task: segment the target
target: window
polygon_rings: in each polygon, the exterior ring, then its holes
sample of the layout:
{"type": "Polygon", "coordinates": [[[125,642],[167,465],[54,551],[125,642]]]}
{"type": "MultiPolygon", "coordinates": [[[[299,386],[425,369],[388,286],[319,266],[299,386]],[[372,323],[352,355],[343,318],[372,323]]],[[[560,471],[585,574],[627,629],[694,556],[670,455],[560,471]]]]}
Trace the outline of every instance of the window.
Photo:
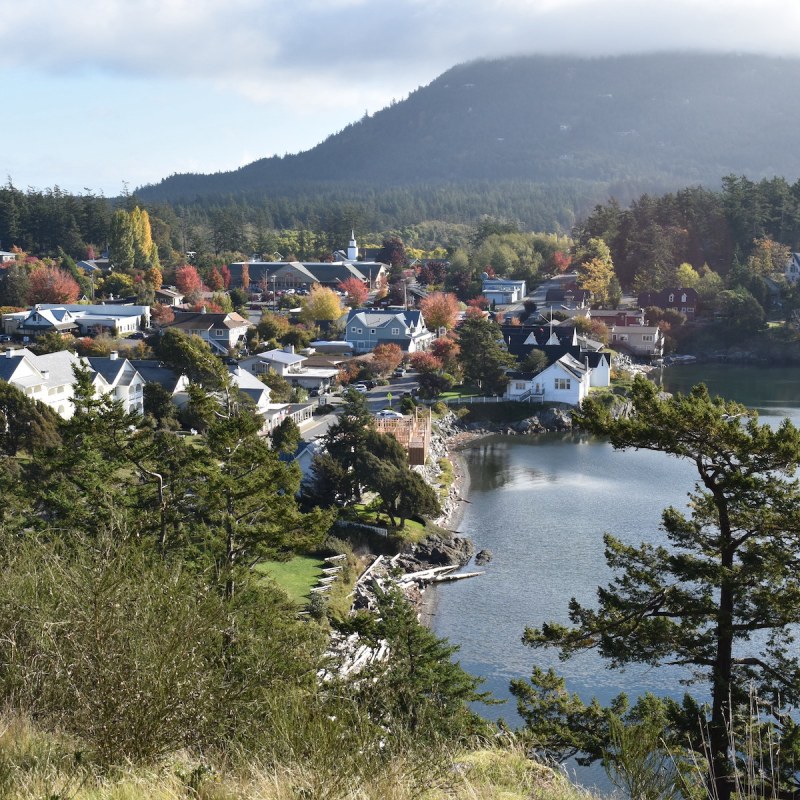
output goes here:
{"type": "Polygon", "coordinates": [[[687,299],[687,297],[686,293],[683,293],[681,297],[681,301],[685,303],[687,299]]]}
{"type": "Polygon", "coordinates": [[[642,337],[642,341],[645,342],[653,342],[655,337],[651,334],[643,334],[642,337]]]}
{"type": "Polygon", "coordinates": [[[571,379],[567,378],[555,378],[555,390],[569,390],[571,387],[571,379]]]}
{"type": "Polygon", "coordinates": [[[668,301],[670,303],[674,302],[674,294],[671,293],[669,296],[668,301]]]}
{"type": "Polygon", "coordinates": [[[376,329],[370,329],[370,335],[375,335],[376,333],[376,329]]]}
{"type": "Polygon", "coordinates": [[[362,334],[363,331],[362,328],[358,328],[357,331],[358,334],[362,334]]]}
{"type": "Polygon", "coordinates": [[[224,335],[224,331],[222,330],[215,330],[214,333],[215,336],[219,337],[223,337],[224,335]]]}
{"type": "Polygon", "coordinates": [[[355,333],[356,331],[357,333],[357,328],[354,326],[351,327],[351,332],[355,333]]]}
{"type": "Polygon", "coordinates": [[[519,382],[515,382],[514,387],[517,390],[523,390],[527,387],[525,382],[521,382],[517,381],[519,382]]]}
{"type": "Polygon", "coordinates": [[[391,330],[392,335],[395,336],[399,335],[400,331],[399,327],[393,327],[391,330]]]}

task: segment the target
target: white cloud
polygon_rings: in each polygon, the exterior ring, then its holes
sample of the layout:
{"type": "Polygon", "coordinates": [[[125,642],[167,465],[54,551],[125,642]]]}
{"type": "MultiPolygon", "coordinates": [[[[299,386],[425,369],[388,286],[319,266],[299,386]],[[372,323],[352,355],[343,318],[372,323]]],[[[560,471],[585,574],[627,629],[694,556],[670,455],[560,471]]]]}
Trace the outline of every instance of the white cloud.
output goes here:
{"type": "MultiPolygon", "coordinates": [[[[532,53],[594,55],[674,49],[761,52],[794,56],[800,36],[800,4],[792,0],[493,0],[242,0],[39,0],[0,0],[0,82],[6,96],[47,127],[68,81],[83,87],[71,109],[77,118],[109,107],[107,118],[120,120],[134,103],[144,117],[144,136],[157,124],[157,135],[143,169],[173,171],[195,163],[203,171],[228,167],[241,153],[226,127],[241,125],[251,138],[247,147],[265,155],[308,148],[369,110],[373,113],[457,64],[477,58],[532,53]],[[186,133],[175,121],[210,119],[216,124],[186,133]],[[160,141],[182,137],[187,144],[162,148],[160,141]],[[192,106],[189,96],[202,98],[192,106]]],[[[129,122],[112,127],[122,153],[135,150],[134,126],[129,122]]],[[[64,146],[54,133],[48,152],[57,152],[64,146]]],[[[124,168],[135,185],[135,165],[124,168]]],[[[26,149],[26,141],[20,133],[18,148],[26,149]]],[[[8,133],[7,153],[15,145],[8,133]]],[[[20,163],[20,153],[9,166],[20,163]]]]}

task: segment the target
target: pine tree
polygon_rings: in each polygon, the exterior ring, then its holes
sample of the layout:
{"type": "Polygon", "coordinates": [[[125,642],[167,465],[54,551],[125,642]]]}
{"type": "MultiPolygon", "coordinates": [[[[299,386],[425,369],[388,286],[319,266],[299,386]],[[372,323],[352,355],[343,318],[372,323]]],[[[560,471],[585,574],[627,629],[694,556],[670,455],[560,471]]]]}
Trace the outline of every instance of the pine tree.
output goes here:
{"type": "MultiPolygon", "coordinates": [[[[691,461],[697,468],[698,490],[692,493],[689,515],[671,507],[663,512],[663,525],[669,544],[632,546],[606,534],[606,560],[617,575],[609,586],[598,590],[598,609],[585,608],[573,600],[570,605],[571,628],[552,623],[526,631],[525,641],[534,647],[557,646],[564,657],[594,647],[614,665],[676,663],[692,667],[696,680],[705,684],[713,700],[706,724],[714,796],[727,800],[734,789],[734,768],[738,755],[729,734],[748,711],[750,685],[754,684],[762,701],[771,704],[776,726],[781,729],[787,749],[793,747],[798,731],[785,709],[800,701],[800,658],[791,646],[792,631],[800,622],[800,491],[795,473],[800,463],[800,432],[786,420],[777,430],[758,424],[757,415],[736,403],[710,397],[704,386],[697,386],[688,394],[662,400],[655,385],[639,376],[630,394],[635,414],[629,419],[612,419],[608,410],[591,398],[585,401],[577,421],[593,433],[608,436],[614,448],[639,448],[655,450],[691,461]],[[765,647],[750,642],[755,633],[768,638],[765,647]]],[[[764,766],[766,783],[778,794],[794,783],[794,754],[786,753],[769,767],[764,766]]],[[[699,753],[703,754],[697,705],[688,701],[677,725],[699,753]]]]}

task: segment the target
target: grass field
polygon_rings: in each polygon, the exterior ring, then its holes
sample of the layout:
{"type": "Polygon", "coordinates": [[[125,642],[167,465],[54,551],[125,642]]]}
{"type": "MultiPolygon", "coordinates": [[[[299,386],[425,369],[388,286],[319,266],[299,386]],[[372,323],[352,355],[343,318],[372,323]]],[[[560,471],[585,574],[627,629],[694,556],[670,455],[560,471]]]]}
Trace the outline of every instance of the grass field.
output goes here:
{"type": "Polygon", "coordinates": [[[255,567],[257,571],[272,578],[287,594],[291,600],[299,605],[305,605],[310,597],[310,589],[314,586],[321,575],[324,562],[318,558],[298,555],[285,562],[264,561],[255,567]]]}

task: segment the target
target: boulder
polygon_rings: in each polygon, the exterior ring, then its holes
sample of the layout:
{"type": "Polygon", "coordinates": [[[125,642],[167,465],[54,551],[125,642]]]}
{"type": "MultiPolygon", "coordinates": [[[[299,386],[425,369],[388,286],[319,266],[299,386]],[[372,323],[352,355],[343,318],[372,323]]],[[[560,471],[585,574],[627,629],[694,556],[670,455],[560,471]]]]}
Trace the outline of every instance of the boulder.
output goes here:
{"type": "Polygon", "coordinates": [[[488,549],[483,549],[477,553],[475,557],[475,564],[479,566],[483,566],[491,561],[494,555],[488,549]]]}
{"type": "Polygon", "coordinates": [[[430,568],[448,565],[455,565],[464,566],[470,559],[474,551],[472,543],[469,539],[457,536],[443,537],[437,534],[431,534],[411,549],[414,560],[418,562],[422,568],[430,568]]]}

